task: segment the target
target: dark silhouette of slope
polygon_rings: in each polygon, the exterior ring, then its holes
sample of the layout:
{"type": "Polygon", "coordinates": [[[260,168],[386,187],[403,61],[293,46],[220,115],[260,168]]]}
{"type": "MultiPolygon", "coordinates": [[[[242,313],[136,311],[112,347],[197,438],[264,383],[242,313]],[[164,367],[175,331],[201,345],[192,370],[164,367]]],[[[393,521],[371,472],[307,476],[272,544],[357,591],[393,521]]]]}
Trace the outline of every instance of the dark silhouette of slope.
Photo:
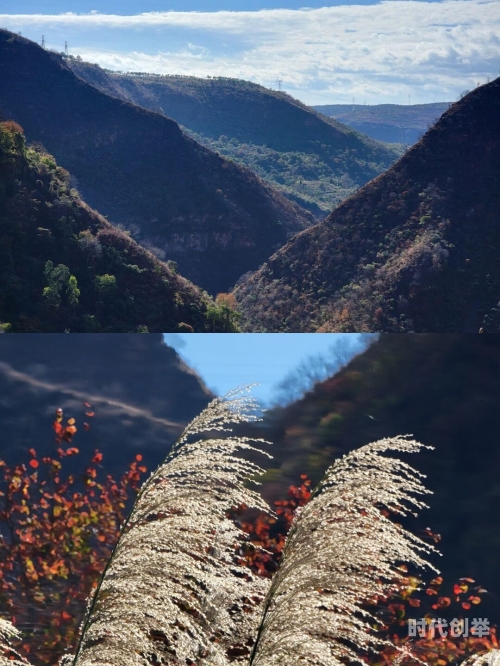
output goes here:
{"type": "Polygon", "coordinates": [[[104,94],[75,75],[58,55],[47,52],[34,43],[7,31],[0,30],[0,119],[12,119],[23,125],[29,141],[39,141],[78,179],[82,194],[88,203],[117,223],[133,230],[138,239],[165,252],[168,259],[177,261],[182,274],[213,293],[227,289],[245,272],[255,268],[293,233],[308,226],[312,221],[312,216],[266,185],[251,173],[220,157],[185,136],[174,121],[104,94]]]}
{"type": "Polygon", "coordinates": [[[65,62],[80,76],[105,92],[173,118],[193,134],[194,138],[222,155],[250,168],[269,183],[322,218],[356,189],[389,167],[398,156],[395,151],[353,131],[346,126],[316,112],[283,92],[273,91],[247,81],[220,77],[204,79],[194,77],[145,74],[120,74],[69,57],[65,62]]]}
{"type": "Polygon", "coordinates": [[[372,181],[342,204],[324,221],[295,237],[235,291],[245,318],[248,330],[299,331],[476,332],[481,328],[492,330],[490,313],[500,296],[500,78],[471,92],[445,112],[433,128],[388,171],[372,181]]]}
{"type": "MultiPolygon", "coordinates": [[[[316,483],[330,464],[346,453],[377,439],[410,433],[419,441],[436,449],[405,457],[406,461],[427,476],[424,483],[435,493],[424,499],[431,508],[422,512],[412,527],[419,532],[428,526],[443,537],[438,546],[444,555],[434,561],[450,585],[461,576],[470,576],[489,590],[489,610],[496,609],[496,618],[489,616],[492,626],[500,617],[500,587],[498,576],[497,552],[500,547],[500,518],[498,512],[500,449],[498,445],[498,433],[500,429],[500,339],[494,335],[404,335],[382,334],[379,340],[332,378],[318,384],[302,399],[283,408],[271,410],[258,430],[258,436],[273,441],[271,469],[263,480],[262,491],[268,500],[282,499],[290,483],[297,484],[301,474],[308,473],[316,483]]],[[[486,613],[482,603],[481,618],[486,613]]]]}
{"type": "Polygon", "coordinates": [[[323,105],[312,107],[318,112],[333,118],[379,141],[411,145],[417,142],[421,137],[438,119],[449,107],[451,103],[441,102],[428,104],[410,105],[383,104],[377,105],[357,105],[353,104],[323,105]]]}
{"type": "Polygon", "coordinates": [[[56,163],[51,155],[26,147],[21,127],[11,121],[0,123],[0,329],[15,332],[74,332],[193,331],[202,332],[235,330],[222,324],[220,308],[204,293],[86,205],[70,185],[71,175],[56,163]]]}
{"type": "MultiPolygon", "coordinates": [[[[0,336],[0,425],[1,431],[0,458],[12,463],[27,462],[27,450],[33,446],[40,455],[46,455],[56,450],[51,426],[57,407],[63,408],[66,418],[75,417],[78,430],[73,443],[81,450],[74,464],[83,472],[95,447],[104,454],[104,469],[118,477],[139,452],[150,472],[164,459],[170,447],[190,420],[200,412],[213,397],[198,375],[184,363],[173,349],[164,344],[162,334],[139,335],[135,334],[71,334],[20,334],[0,336]],[[83,404],[87,401],[91,403],[95,416],[91,418],[85,416],[86,409],[83,404]],[[86,420],[92,425],[87,433],[82,426],[86,420]]],[[[65,468],[72,464],[69,457],[65,462],[65,468]]]]}

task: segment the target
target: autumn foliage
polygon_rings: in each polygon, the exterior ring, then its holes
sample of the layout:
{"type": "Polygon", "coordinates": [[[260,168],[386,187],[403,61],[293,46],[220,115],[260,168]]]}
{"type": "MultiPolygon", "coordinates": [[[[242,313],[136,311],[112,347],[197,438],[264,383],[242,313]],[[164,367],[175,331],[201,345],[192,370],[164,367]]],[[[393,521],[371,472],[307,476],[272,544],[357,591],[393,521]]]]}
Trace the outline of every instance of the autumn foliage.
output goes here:
{"type": "MultiPolygon", "coordinates": [[[[480,612],[463,613],[477,607],[482,602],[482,595],[487,592],[472,579],[465,577],[450,586],[445,583],[442,576],[438,576],[427,582],[413,576],[405,565],[401,565],[402,574],[398,594],[387,598],[374,599],[369,610],[380,618],[379,631],[398,646],[408,645],[413,655],[430,666],[444,666],[462,661],[471,654],[480,654],[500,647],[495,626],[490,626],[489,636],[476,636],[471,629],[468,636],[441,637],[440,632],[430,623],[441,618],[450,622],[454,617],[462,621],[484,615],[480,612]],[[408,621],[414,619],[425,618],[427,625],[425,637],[418,636],[413,638],[408,635],[408,621]]],[[[287,499],[274,501],[277,519],[264,514],[247,516],[246,507],[242,506],[236,511],[253,547],[240,551],[242,559],[258,574],[271,577],[278,567],[286,536],[298,507],[305,506],[311,495],[311,480],[303,473],[299,484],[290,486],[287,499]],[[269,552],[263,552],[259,547],[269,552]]],[[[366,661],[373,666],[390,666],[396,656],[394,648],[388,647],[379,654],[366,656],[366,661]]],[[[422,538],[436,543],[441,537],[427,528],[422,538]]]]}
{"type": "MultiPolygon", "coordinates": [[[[65,473],[64,466],[67,457],[79,455],[79,449],[69,445],[76,431],[75,419],[69,419],[65,425],[61,415],[57,414],[53,425],[56,435],[54,454],[40,458],[34,448],[29,449],[29,461],[10,467],[0,459],[0,614],[5,619],[12,620],[23,636],[22,644],[17,646],[33,664],[55,664],[60,656],[73,648],[85,610],[87,598],[96,585],[115,544],[124,521],[127,502],[138,491],[145,468],[140,463],[142,458],[139,454],[118,482],[104,473],[102,465],[103,454],[96,450],[87,465],[82,464],[82,474],[65,473]]],[[[86,412],[90,419],[93,412],[86,412]]]]}
{"type": "MultiPolygon", "coordinates": [[[[53,454],[39,458],[35,448],[29,449],[29,461],[12,467],[0,460],[0,617],[13,621],[24,637],[16,646],[35,666],[54,665],[60,656],[74,649],[89,594],[95,588],[116,543],[128,504],[138,491],[146,468],[141,464],[142,456],[138,455],[118,482],[104,472],[102,452],[95,451],[80,474],[71,474],[64,471],[66,458],[81,454],[72,442],[77,430],[74,418],[65,421],[59,409],[54,420],[55,442],[53,454]]],[[[429,626],[425,637],[409,638],[408,619],[464,618],[481,603],[481,595],[486,592],[470,578],[462,578],[449,588],[440,575],[425,584],[402,565],[399,593],[388,598],[373,599],[370,610],[380,618],[379,631],[397,645],[407,644],[413,655],[431,666],[444,666],[461,661],[468,655],[499,647],[494,626],[488,636],[442,637],[429,626]]],[[[290,486],[287,498],[275,502],[276,517],[249,511],[243,504],[231,513],[248,535],[248,542],[238,546],[237,557],[259,575],[270,578],[278,567],[287,534],[297,509],[307,503],[311,495],[311,480],[305,475],[301,475],[299,484],[290,486]]],[[[379,654],[366,656],[366,661],[373,666],[390,665],[395,657],[394,648],[388,647],[379,654]]],[[[95,414],[86,402],[86,417],[90,420],[95,414]]],[[[440,538],[429,530],[425,536],[433,542],[440,538]]]]}

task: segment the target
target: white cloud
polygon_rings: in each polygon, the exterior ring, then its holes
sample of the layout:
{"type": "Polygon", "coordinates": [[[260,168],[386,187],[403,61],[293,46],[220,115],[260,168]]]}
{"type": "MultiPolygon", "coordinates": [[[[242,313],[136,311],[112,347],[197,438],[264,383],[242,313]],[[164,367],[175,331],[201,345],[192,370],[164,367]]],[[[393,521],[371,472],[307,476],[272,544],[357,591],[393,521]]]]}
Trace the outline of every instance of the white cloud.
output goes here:
{"type": "Polygon", "coordinates": [[[406,102],[407,94],[412,93],[412,102],[452,99],[462,90],[484,82],[487,76],[495,77],[500,67],[500,2],[496,0],[445,0],[438,2],[407,0],[387,0],[375,5],[346,5],[321,9],[200,12],[153,12],[130,16],[98,14],[22,15],[0,15],[0,25],[14,30],[44,27],[45,31],[61,26],[74,29],[74,52],[93,62],[114,69],[244,78],[274,87],[277,78],[284,79],[284,88],[308,103],[351,101],[354,95],[357,102],[406,102]],[[93,29],[111,29],[110,35],[124,33],[132,47],[126,52],[111,45],[108,52],[97,48],[76,47],[79,31],[85,34],[87,44],[93,29]],[[175,32],[177,43],[186,31],[185,44],[168,50],[152,52],[148,44],[148,35],[153,29],[168,34],[175,32]]]}

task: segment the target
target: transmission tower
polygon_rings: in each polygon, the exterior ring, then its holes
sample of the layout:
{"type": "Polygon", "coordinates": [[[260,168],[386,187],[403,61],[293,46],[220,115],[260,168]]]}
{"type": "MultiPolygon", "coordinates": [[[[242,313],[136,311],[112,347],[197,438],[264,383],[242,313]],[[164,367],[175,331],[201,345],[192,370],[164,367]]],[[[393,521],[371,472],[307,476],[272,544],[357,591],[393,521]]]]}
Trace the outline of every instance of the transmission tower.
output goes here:
{"type": "Polygon", "coordinates": [[[45,48],[45,39],[43,34],[42,36],[41,46],[44,50],[45,48]]]}
{"type": "Polygon", "coordinates": [[[68,53],[68,44],[66,40],[65,42],[65,54],[67,57],[68,53]]]}
{"type": "Polygon", "coordinates": [[[283,79],[277,79],[278,87],[279,91],[281,91],[281,84],[283,83],[283,79]]]}

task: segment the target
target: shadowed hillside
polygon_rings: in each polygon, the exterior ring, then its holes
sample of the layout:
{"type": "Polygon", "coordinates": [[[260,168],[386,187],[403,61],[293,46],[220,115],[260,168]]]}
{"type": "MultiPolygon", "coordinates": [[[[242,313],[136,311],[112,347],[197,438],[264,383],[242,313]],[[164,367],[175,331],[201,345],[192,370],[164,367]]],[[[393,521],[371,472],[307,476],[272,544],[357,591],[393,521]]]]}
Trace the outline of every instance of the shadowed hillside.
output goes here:
{"type": "Polygon", "coordinates": [[[54,161],[51,155],[25,146],[22,128],[12,121],[0,123],[0,329],[15,332],[75,332],[192,331],[203,332],[236,330],[231,325],[231,313],[212,301],[204,292],[182,277],[85,204],[71,185],[71,175],[54,161]]]}
{"type": "Polygon", "coordinates": [[[65,62],[80,76],[105,92],[163,114],[179,122],[193,138],[224,156],[252,170],[274,187],[321,218],[359,187],[389,167],[397,157],[395,150],[360,135],[336,121],[316,113],[310,108],[282,92],[270,90],[251,82],[227,78],[203,78],[144,74],[120,74],[69,57],[65,62]]]}
{"type": "Polygon", "coordinates": [[[410,105],[383,104],[377,105],[357,105],[353,104],[325,105],[312,107],[317,111],[335,119],[379,141],[412,145],[427,131],[449,107],[451,103],[441,102],[428,104],[410,105]]]}
{"type": "MultiPolygon", "coordinates": [[[[83,470],[96,447],[104,454],[104,467],[109,474],[121,475],[137,453],[141,453],[150,472],[164,459],[170,447],[190,420],[206,406],[213,396],[196,373],[185,365],[173,349],[164,344],[161,334],[139,335],[132,334],[62,335],[41,334],[37,335],[5,335],[0,337],[0,421],[1,432],[0,459],[19,464],[33,446],[42,455],[47,455],[56,448],[51,426],[56,408],[63,407],[65,418],[76,417],[78,431],[73,442],[81,451],[75,462],[83,470]],[[95,415],[92,420],[85,416],[84,401],[90,402],[95,415]],[[84,420],[91,422],[91,428],[87,433],[83,427],[84,420]]],[[[68,458],[65,463],[65,469],[72,459],[68,458]]]]}
{"type": "Polygon", "coordinates": [[[496,306],[500,295],[500,78],[475,90],[453,105],[413,148],[388,171],[371,182],[338,207],[326,220],[296,236],[235,291],[249,331],[291,331],[477,332],[481,326],[487,330],[498,330],[496,306]]]}
{"type": "Polygon", "coordinates": [[[404,458],[426,476],[425,484],[435,493],[424,500],[431,506],[413,523],[418,532],[428,526],[443,537],[438,545],[444,556],[434,561],[449,583],[461,576],[470,576],[489,590],[489,609],[495,608],[498,622],[500,607],[497,554],[500,547],[500,519],[498,514],[500,450],[498,446],[498,433],[500,429],[500,339],[494,335],[406,335],[382,334],[379,340],[332,378],[318,384],[301,400],[267,414],[266,421],[258,430],[258,436],[273,441],[271,470],[263,480],[263,494],[270,500],[283,497],[289,484],[297,484],[300,474],[308,473],[316,483],[334,459],[365,444],[382,438],[411,433],[419,441],[436,449],[404,458]]]}
{"type": "Polygon", "coordinates": [[[7,31],[0,30],[0,119],[12,119],[23,125],[28,141],[39,141],[76,178],[85,200],[115,223],[121,223],[141,241],[169,260],[177,261],[181,273],[212,293],[227,290],[245,272],[256,268],[293,233],[308,226],[312,221],[312,216],[267,186],[250,172],[218,156],[184,135],[174,121],[104,94],[75,75],[58,55],[47,52],[34,43],[7,31]]]}

